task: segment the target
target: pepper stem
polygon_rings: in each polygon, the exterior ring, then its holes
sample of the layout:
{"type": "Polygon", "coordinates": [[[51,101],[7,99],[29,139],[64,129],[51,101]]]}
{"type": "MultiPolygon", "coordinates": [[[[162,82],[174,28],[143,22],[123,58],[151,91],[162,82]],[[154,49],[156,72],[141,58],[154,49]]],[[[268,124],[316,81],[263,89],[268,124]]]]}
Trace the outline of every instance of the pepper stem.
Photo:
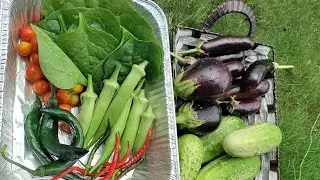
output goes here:
{"type": "Polygon", "coordinates": [[[4,159],[9,162],[25,170],[34,176],[36,176],[36,174],[37,174],[35,170],[30,169],[27,167],[19,163],[12,160],[8,157],[6,155],[6,150],[7,146],[5,143],[1,149],[1,154],[4,159]]]}
{"type": "Polygon", "coordinates": [[[273,62],[273,64],[276,70],[277,69],[291,69],[295,67],[292,65],[280,65],[276,62],[273,62]]]}
{"type": "Polygon", "coordinates": [[[187,103],[183,105],[182,105],[179,110],[176,117],[176,121],[178,125],[182,128],[188,128],[186,129],[192,128],[190,129],[198,127],[205,123],[205,121],[203,120],[197,119],[196,115],[194,113],[192,108],[193,104],[194,103],[187,103]]]}

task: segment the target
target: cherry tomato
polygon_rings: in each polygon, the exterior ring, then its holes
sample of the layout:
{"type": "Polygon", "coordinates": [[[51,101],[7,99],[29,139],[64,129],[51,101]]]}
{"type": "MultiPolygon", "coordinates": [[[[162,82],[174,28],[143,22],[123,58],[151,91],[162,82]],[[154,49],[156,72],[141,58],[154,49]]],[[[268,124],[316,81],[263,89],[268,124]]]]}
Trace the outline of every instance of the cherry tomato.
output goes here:
{"type": "Polygon", "coordinates": [[[67,110],[67,111],[71,112],[71,108],[73,108],[68,104],[60,104],[59,107],[61,109],[67,110]]]}
{"type": "Polygon", "coordinates": [[[18,46],[18,51],[21,56],[30,56],[30,55],[32,52],[32,47],[31,43],[22,41],[18,46]]]}
{"type": "Polygon", "coordinates": [[[44,76],[41,70],[40,66],[33,64],[29,64],[26,69],[25,75],[28,80],[32,82],[34,82],[38,81],[45,78],[44,77],[44,76]]]}
{"type": "Polygon", "coordinates": [[[72,95],[70,101],[67,103],[73,107],[77,106],[78,105],[80,100],[79,95],[72,95]]]}
{"type": "Polygon", "coordinates": [[[36,36],[33,36],[30,42],[31,44],[31,46],[32,52],[37,53],[38,53],[38,42],[36,36]]]}
{"type": "Polygon", "coordinates": [[[39,57],[37,53],[32,53],[30,57],[30,61],[31,63],[39,66],[39,57]]]}
{"type": "Polygon", "coordinates": [[[31,27],[32,26],[23,26],[20,32],[20,39],[24,41],[30,42],[33,36],[35,36],[35,33],[31,27]]]}
{"type": "Polygon", "coordinates": [[[67,122],[61,121],[60,125],[60,129],[65,132],[69,134],[71,134],[72,130],[70,126],[68,125],[70,124],[65,123],[67,122]]]}
{"type": "Polygon", "coordinates": [[[49,88],[50,86],[48,82],[44,80],[39,80],[41,81],[36,81],[33,85],[33,90],[37,93],[35,94],[43,95],[49,91],[49,88]]]}
{"type": "Polygon", "coordinates": [[[71,99],[71,95],[69,91],[68,90],[60,89],[59,89],[57,93],[57,99],[60,105],[61,104],[68,104],[68,103],[71,99]]]}
{"type": "Polygon", "coordinates": [[[79,94],[83,92],[84,88],[84,86],[80,84],[76,85],[73,89],[72,87],[72,90],[74,94],[79,94]]]}
{"type": "Polygon", "coordinates": [[[43,95],[43,99],[45,104],[48,104],[49,98],[50,100],[51,92],[50,91],[48,92],[43,95]]]}

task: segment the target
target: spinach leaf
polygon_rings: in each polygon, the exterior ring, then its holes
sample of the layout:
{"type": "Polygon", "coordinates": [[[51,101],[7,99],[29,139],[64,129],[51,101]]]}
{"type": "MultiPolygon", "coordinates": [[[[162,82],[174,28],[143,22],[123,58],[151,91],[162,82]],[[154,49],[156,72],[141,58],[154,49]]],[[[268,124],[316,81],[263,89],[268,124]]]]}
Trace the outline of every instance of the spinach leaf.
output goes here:
{"type": "Polygon", "coordinates": [[[52,13],[55,11],[62,9],[67,9],[77,7],[86,7],[84,1],[85,0],[42,0],[41,3],[41,15],[45,17],[47,17],[52,13]]]}
{"type": "Polygon", "coordinates": [[[143,41],[135,39],[130,39],[120,47],[111,53],[103,63],[103,65],[100,65],[94,74],[95,83],[99,85],[104,79],[108,79],[111,75],[116,64],[120,64],[121,66],[120,73],[118,79],[120,83],[123,81],[130,71],[133,64],[137,64],[141,63],[146,60],[149,62],[146,68],[146,73],[147,73],[146,77],[149,82],[155,82],[160,78],[162,70],[162,54],[157,44],[153,42],[147,41],[143,41]]]}
{"type": "Polygon", "coordinates": [[[40,28],[36,26],[32,25],[32,27],[36,34],[38,42],[39,48],[39,60],[41,68],[44,74],[49,81],[54,85],[59,88],[66,89],[72,88],[78,84],[86,85],[87,82],[86,79],[80,71],[76,66],[70,59],[51,39],[44,31],[40,28]]]}
{"type": "Polygon", "coordinates": [[[104,31],[112,35],[116,38],[120,40],[121,38],[121,29],[120,24],[116,17],[112,13],[106,9],[102,8],[89,8],[79,7],[81,8],[64,9],[56,11],[48,16],[48,17],[37,24],[37,26],[45,30],[51,38],[56,39],[61,32],[61,28],[58,21],[58,15],[62,15],[66,26],[69,30],[73,31],[78,27],[79,21],[79,13],[83,13],[88,24],[91,28],[95,29],[99,29],[104,31]]]}
{"type": "Polygon", "coordinates": [[[94,29],[89,27],[83,14],[81,12],[79,15],[79,24],[78,28],[74,31],[69,31],[61,35],[57,38],[56,43],[70,58],[73,62],[80,70],[85,76],[92,73],[97,67],[100,63],[102,61],[113,51],[117,48],[120,43],[118,40],[111,35],[103,31],[98,29],[94,29]]]}

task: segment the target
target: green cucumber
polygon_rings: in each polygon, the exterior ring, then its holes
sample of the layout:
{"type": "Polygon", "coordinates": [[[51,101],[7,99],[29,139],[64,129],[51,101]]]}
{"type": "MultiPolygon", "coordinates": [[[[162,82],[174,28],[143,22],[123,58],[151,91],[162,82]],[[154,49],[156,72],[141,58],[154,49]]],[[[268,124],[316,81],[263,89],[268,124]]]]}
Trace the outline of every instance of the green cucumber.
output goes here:
{"type": "Polygon", "coordinates": [[[203,143],[204,149],[204,154],[202,162],[203,163],[207,162],[221,155],[224,151],[222,146],[222,142],[225,136],[236,130],[243,128],[245,126],[243,121],[238,117],[234,116],[225,116],[227,117],[223,117],[217,129],[211,133],[205,136],[201,137],[201,139],[203,143]]]}
{"type": "Polygon", "coordinates": [[[270,123],[261,123],[252,125],[239,130],[233,132],[225,137],[223,141],[223,147],[226,153],[227,153],[231,156],[236,157],[249,157],[269,152],[278,147],[281,142],[282,138],[282,133],[279,127],[274,124],[270,123]]]}
{"type": "Polygon", "coordinates": [[[181,180],[194,180],[201,167],[201,165],[203,154],[203,145],[201,139],[196,136],[191,134],[187,134],[180,137],[178,141],[179,152],[180,170],[180,174],[181,180]]]}
{"type": "Polygon", "coordinates": [[[259,171],[260,169],[261,164],[259,156],[256,156],[244,158],[233,158],[227,155],[225,155],[213,161],[202,168],[198,174],[198,175],[195,180],[244,180],[253,179],[259,171]]]}

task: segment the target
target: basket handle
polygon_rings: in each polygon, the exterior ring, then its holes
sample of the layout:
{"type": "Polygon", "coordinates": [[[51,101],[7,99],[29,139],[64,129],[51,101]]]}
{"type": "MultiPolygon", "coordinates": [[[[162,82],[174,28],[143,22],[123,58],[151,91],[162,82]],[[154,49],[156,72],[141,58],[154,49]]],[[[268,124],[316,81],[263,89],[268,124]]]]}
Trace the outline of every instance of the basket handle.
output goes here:
{"type": "Polygon", "coordinates": [[[252,9],[242,1],[240,0],[227,0],[227,1],[223,3],[216,7],[213,11],[208,17],[206,21],[204,22],[203,26],[203,30],[207,32],[210,32],[213,26],[219,19],[225,15],[232,13],[240,13],[246,16],[248,21],[249,21],[250,27],[248,35],[249,37],[253,38],[256,32],[256,22],[254,14],[252,9]]]}

